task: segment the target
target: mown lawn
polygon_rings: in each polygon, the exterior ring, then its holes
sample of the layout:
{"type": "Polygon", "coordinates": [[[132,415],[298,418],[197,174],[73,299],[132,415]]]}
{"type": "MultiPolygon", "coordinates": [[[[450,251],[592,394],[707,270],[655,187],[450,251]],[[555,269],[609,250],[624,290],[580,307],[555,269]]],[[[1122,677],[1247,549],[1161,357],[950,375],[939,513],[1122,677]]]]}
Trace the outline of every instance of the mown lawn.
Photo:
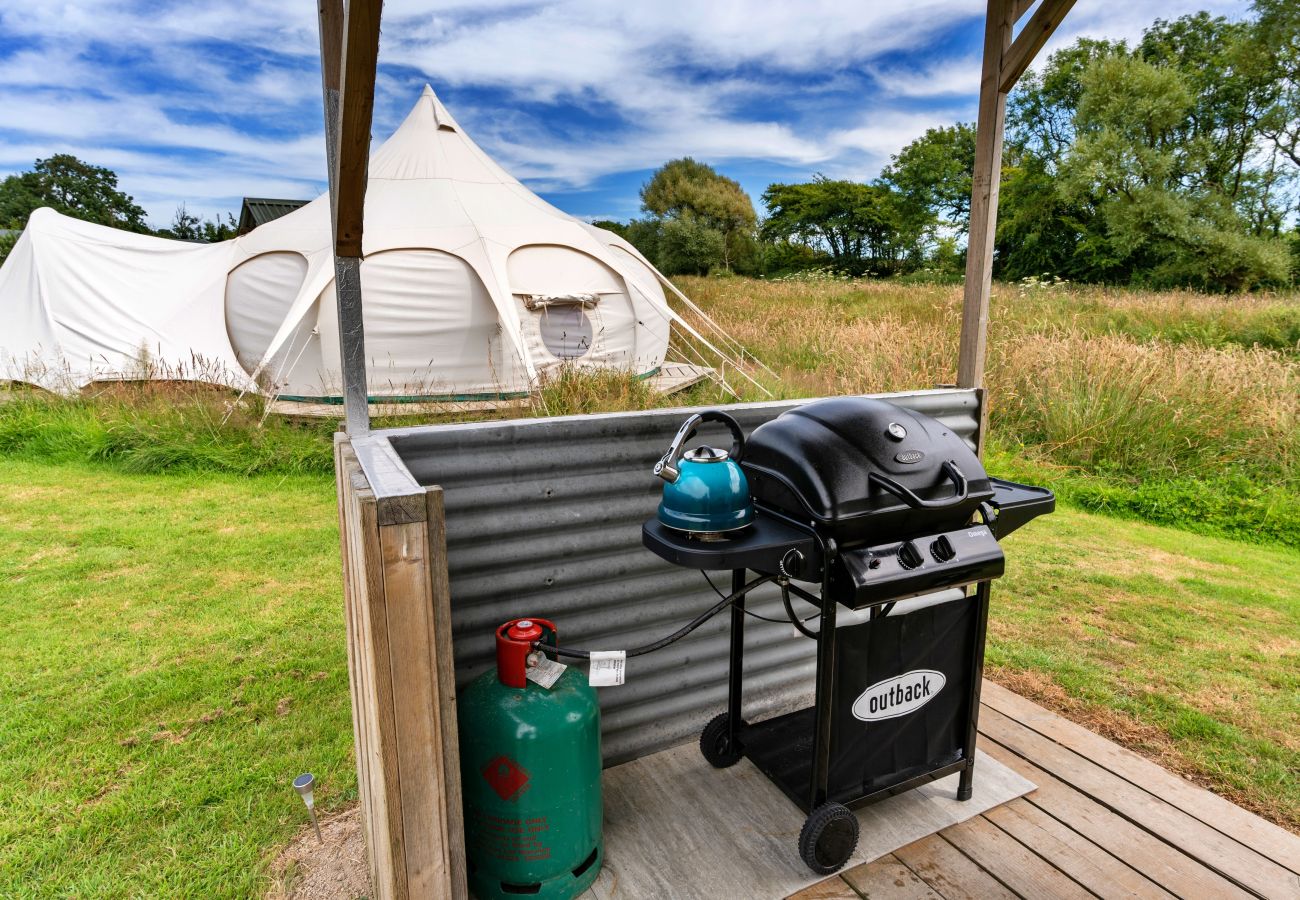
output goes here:
{"type": "Polygon", "coordinates": [[[0,892],[3,897],[248,897],[261,895],[267,862],[303,822],[303,807],[289,782],[308,769],[323,780],[318,801],[331,808],[356,797],[332,483],[322,478],[241,478],[221,475],[122,475],[101,466],[49,465],[0,459],[0,622],[0,892]]]}
{"type": "MultiPolygon", "coordinates": [[[[0,611],[0,896],[252,897],[266,889],[268,863],[302,824],[302,806],[288,784],[299,771],[313,770],[322,781],[321,802],[330,809],[355,799],[332,483],[323,477],[127,474],[103,465],[40,463],[0,460],[0,565],[6,573],[0,611]]],[[[1300,554],[1063,509],[1010,538],[1011,568],[996,594],[989,660],[995,677],[1057,706],[1294,829],[1300,819],[1300,554]]]]}

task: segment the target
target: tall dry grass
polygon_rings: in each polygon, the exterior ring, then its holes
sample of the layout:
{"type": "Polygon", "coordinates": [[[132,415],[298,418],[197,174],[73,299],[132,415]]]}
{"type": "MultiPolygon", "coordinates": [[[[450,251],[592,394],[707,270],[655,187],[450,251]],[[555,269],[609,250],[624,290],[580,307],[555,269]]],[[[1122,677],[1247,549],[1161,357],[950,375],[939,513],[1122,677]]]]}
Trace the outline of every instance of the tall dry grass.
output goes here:
{"type": "MultiPolygon", "coordinates": [[[[1300,544],[1300,297],[1229,297],[1068,287],[1040,288],[998,284],[993,295],[987,376],[994,456],[1004,468],[1036,465],[1022,476],[1049,479],[1065,495],[1098,508],[1119,509],[1163,521],[1181,521],[1191,510],[1234,534],[1261,535],[1300,544]]],[[[788,398],[925,388],[955,382],[961,287],[887,282],[766,282],[737,278],[682,279],[681,286],[729,333],[777,372],[776,378],[754,373],[775,396],[788,398]]],[[[96,389],[98,393],[63,400],[19,392],[0,405],[0,452],[42,457],[108,459],[142,471],[179,467],[242,471],[330,471],[328,436],[334,422],[296,423],[264,416],[260,400],[192,384],[164,385],[146,381],[96,389]]],[[[564,368],[547,377],[523,414],[555,415],[730,402],[728,391],[711,382],[665,398],[631,375],[564,368]]],[[[745,400],[765,396],[737,376],[728,382],[745,400]]],[[[458,418],[490,418],[522,414],[513,408],[458,418]]]]}
{"type": "MultiPolygon", "coordinates": [[[[1063,492],[1100,508],[1122,508],[1169,522],[1193,515],[1228,523],[1224,530],[1300,542],[1300,297],[1214,297],[1185,292],[1162,294],[1089,288],[1024,289],[999,284],[993,296],[986,384],[989,391],[992,446],[1008,464],[1037,463],[1033,477],[1055,479],[1063,492]]],[[[683,286],[710,315],[781,374],[775,390],[790,397],[927,388],[955,382],[961,287],[897,284],[886,282],[761,283],[739,279],[692,279],[683,286]]]]}

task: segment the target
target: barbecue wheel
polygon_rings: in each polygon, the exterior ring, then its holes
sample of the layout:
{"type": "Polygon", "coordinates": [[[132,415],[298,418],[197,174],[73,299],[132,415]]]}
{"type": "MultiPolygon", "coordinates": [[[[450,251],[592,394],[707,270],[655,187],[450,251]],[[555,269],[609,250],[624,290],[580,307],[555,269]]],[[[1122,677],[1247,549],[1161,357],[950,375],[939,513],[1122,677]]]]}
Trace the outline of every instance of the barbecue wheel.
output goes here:
{"type": "Polygon", "coordinates": [[[859,824],[855,814],[842,804],[830,802],[816,808],[808,817],[801,831],[799,842],[799,850],[802,860],[816,873],[826,875],[835,873],[849,860],[856,847],[859,835],[859,824]]]}
{"type": "MultiPolygon", "coordinates": [[[[743,755],[738,741],[733,745],[728,737],[729,726],[727,712],[714,717],[703,729],[700,739],[700,749],[705,759],[715,768],[725,768],[734,765],[743,755]]],[[[741,726],[745,724],[742,719],[741,726]]]]}

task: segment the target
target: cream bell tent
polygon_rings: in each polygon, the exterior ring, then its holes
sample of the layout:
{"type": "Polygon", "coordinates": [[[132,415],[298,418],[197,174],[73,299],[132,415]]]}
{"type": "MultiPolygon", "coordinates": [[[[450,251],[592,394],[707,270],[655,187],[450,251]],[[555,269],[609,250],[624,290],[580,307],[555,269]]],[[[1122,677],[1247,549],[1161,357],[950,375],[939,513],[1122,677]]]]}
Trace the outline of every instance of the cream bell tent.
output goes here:
{"type": "MultiPolygon", "coordinates": [[[[719,349],[679,318],[665,300],[664,287],[676,291],[628,242],[551,207],[499,167],[467,137],[428,86],[398,131],[370,157],[362,277],[368,385],[372,399],[489,399],[527,395],[556,366],[613,367],[644,376],[656,373],[665,360],[672,326],[684,329],[724,361],[736,348],[704,318],[719,349]]],[[[133,234],[37,210],[0,272],[0,378],[67,392],[100,380],[151,377],[210,381],[294,400],[331,402],[341,394],[328,195],[230,242],[202,245],[133,234]]]]}

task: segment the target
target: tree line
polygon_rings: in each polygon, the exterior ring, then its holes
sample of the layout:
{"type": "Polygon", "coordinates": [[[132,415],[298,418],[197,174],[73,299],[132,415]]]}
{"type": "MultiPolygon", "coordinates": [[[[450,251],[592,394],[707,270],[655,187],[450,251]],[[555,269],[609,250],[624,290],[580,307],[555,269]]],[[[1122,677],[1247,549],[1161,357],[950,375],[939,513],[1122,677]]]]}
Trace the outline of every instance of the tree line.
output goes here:
{"type": "MultiPolygon", "coordinates": [[[[1045,275],[1085,282],[1227,291],[1283,286],[1300,282],[1300,4],[1292,0],[1255,0],[1250,17],[1236,22],[1202,13],[1152,23],[1137,43],[1084,39],[1050,56],[1040,72],[1027,73],[1008,101],[994,272],[1002,280],[1045,275]]],[[[817,176],[805,183],[773,183],[762,193],[763,216],[738,182],[691,158],[673,160],[656,171],[641,191],[643,217],[627,222],[596,222],[624,236],[668,275],[722,271],[764,276],[823,266],[847,274],[887,277],[921,272],[925,278],[961,279],[976,136],[972,124],[932,129],[894,155],[879,177],[868,183],[817,176]]],[[[154,231],[112,171],[60,153],[0,182],[0,229],[22,229],[33,210],[42,206],[99,224],[184,240],[215,241],[235,236],[234,215],[203,221],[180,206],[170,227],[154,231]]],[[[15,239],[0,235],[0,260],[15,239]]]]}
{"type": "Polygon", "coordinates": [[[56,154],[44,159],[38,159],[31,170],[9,176],[0,181],[0,228],[14,233],[0,237],[0,262],[6,257],[16,239],[16,233],[24,229],[30,216],[37,208],[48,207],[62,214],[94,223],[138,233],[183,240],[209,243],[235,237],[237,228],[235,217],[229,213],[214,219],[203,219],[188,212],[184,204],[178,206],[170,227],[152,230],[145,218],[145,212],[132,197],[119,189],[117,174],[110,169],[90,164],[70,154],[56,154]]]}
{"type": "MultiPolygon", "coordinates": [[[[1300,5],[1290,0],[1256,0],[1250,17],[1237,23],[1204,12],[1154,23],[1133,47],[1121,41],[1083,39],[1051,56],[1040,73],[1028,73],[1008,100],[994,275],[1005,280],[1047,274],[1075,281],[1227,291],[1294,284],[1300,274],[1300,238],[1295,225],[1300,206],[1300,5]]],[[[767,213],[760,218],[739,183],[690,158],[670,162],[654,173],[641,192],[644,217],[626,223],[596,222],[623,235],[668,274],[732,271],[742,274],[774,274],[817,265],[856,275],[892,276],[925,270],[935,277],[959,278],[963,269],[975,140],[974,126],[962,123],[931,130],[894,155],[879,177],[868,184],[818,176],[806,183],[769,185],[761,197],[767,213]]]]}

